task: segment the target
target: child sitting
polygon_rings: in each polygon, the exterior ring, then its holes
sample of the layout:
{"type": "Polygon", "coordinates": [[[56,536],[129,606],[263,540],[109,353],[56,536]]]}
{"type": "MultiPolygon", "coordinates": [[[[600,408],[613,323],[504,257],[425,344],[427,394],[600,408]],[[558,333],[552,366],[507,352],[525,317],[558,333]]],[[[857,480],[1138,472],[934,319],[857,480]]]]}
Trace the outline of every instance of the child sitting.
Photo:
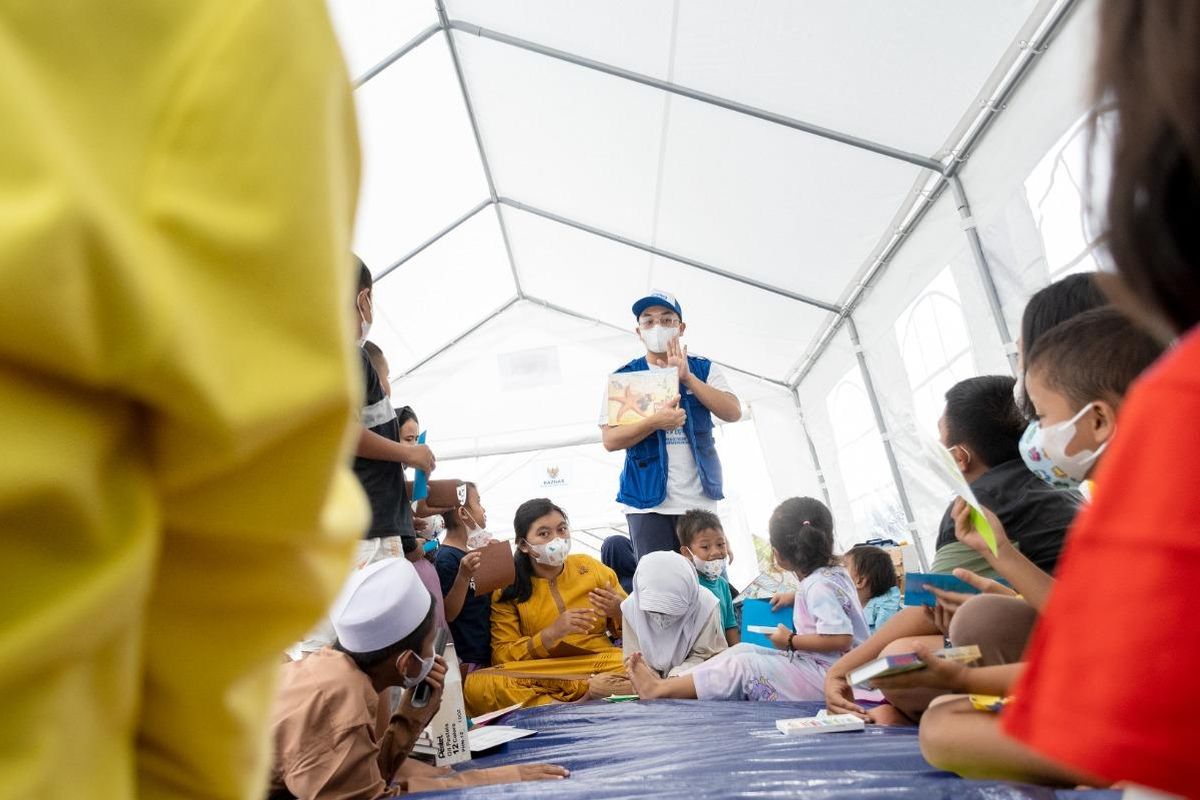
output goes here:
{"type": "Polygon", "coordinates": [[[486,529],[486,514],[475,483],[457,482],[454,491],[454,507],[443,515],[446,524],[444,539],[436,552],[434,561],[445,605],[445,613],[464,675],[476,669],[491,665],[491,603],[489,594],[476,595],[473,578],[482,558],[479,550],[492,540],[486,529]]]}
{"type": "Polygon", "coordinates": [[[702,510],[692,510],[683,514],[678,520],[676,530],[682,554],[691,561],[698,575],[699,584],[714,594],[719,602],[722,625],[727,643],[731,646],[740,642],[740,634],[729,584],[724,575],[728,562],[728,547],[722,525],[716,514],[702,510]]]}
{"type": "Polygon", "coordinates": [[[668,677],[683,673],[727,648],[718,600],[709,592],[701,590],[695,569],[679,554],[659,550],[643,556],[633,577],[633,591],[621,606],[624,623],[623,653],[627,658],[640,651],[646,663],[661,676],[668,677]]]}
{"type": "Polygon", "coordinates": [[[891,556],[882,548],[866,545],[857,545],[847,552],[844,559],[844,564],[857,590],[857,594],[869,629],[873,633],[902,608],[902,601],[895,566],[891,556]]]}
{"type": "Polygon", "coordinates": [[[635,652],[626,663],[631,680],[641,698],[696,698],[708,700],[817,700],[823,696],[824,673],[838,656],[866,639],[869,633],[850,577],[833,554],[832,518],[825,505],[812,498],[791,498],[780,505],[772,515],[768,529],[775,559],[782,568],[793,571],[801,582],[794,601],[795,634],[782,624],[770,638],[776,650],[745,643],[735,646],[678,677],[662,679],[649,666],[644,655],[635,652]]]}
{"type": "MultiPolygon", "coordinates": [[[[1160,354],[1162,347],[1113,309],[1097,309],[1059,325],[1040,339],[1027,358],[1026,389],[1039,414],[1022,441],[1022,455],[1030,468],[1058,489],[1072,489],[1094,475],[1117,428],[1116,420],[1129,386],[1160,354]]],[[[1025,667],[1023,663],[969,669],[930,656],[927,650],[917,649],[932,668],[874,682],[880,688],[934,688],[962,694],[998,696],[987,700],[945,697],[934,702],[921,720],[921,747],[930,764],[968,776],[1072,784],[1090,781],[1087,775],[1049,762],[1001,734],[999,717],[991,711],[1005,707],[1001,696],[1010,695],[1025,667]]],[[[980,553],[1039,612],[1046,606],[1054,580],[1013,547],[996,515],[984,510],[996,538],[997,552],[993,555],[969,518],[969,510],[960,499],[953,508],[957,538],[980,553]]],[[[1061,619],[1054,635],[1071,637],[1072,644],[1098,641],[1115,633],[1063,628],[1061,619]]],[[[1113,685],[1097,671],[1088,683],[1088,693],[1113,685]]],[[[955,622],[970,614],[978,598],[967,601],[957,613],[955,622]]],[[[1058,685],[1074,685],[1079,669],[1068,676],[1055,678],[1058,685]]],[[[1104,510],[1102,505],[1080,519],[1083,524],[1104,510]]],[[[1095,584],[1087,584],[1087,592],[1097,592],[1095,584]]],[[[1118,496],[1122,486],[1114,484],[1118,496]]]]}

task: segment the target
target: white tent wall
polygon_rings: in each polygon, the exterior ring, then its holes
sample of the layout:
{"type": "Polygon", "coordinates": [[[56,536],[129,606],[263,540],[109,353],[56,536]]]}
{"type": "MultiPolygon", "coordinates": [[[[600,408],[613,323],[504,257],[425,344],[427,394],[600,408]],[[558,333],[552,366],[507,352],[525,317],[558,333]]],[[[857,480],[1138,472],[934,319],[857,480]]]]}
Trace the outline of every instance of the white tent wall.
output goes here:
{"type": "Polygon", "coordinates": [[[918,7],[875,0],[851,4],[769,2],[746,6],[715,2],[447,0],[443,18],[433,0],[330,0],[353,72],[367,80],[357,94],[364,145],[364,183],[355,245],[379,277],[374,337],[390,356],[397,402],[414,404],[442,459],[440,474],[482,480],[505,527],[517,502],[537,493],[548,465],[561,461],[580,482],[564,492],[579,523],[601,529],[622,521],[613,496],[622,457],[602,450],[597,424],[603,375],[638,353],[627,306],[642,291],[661,286],[681,296],[691,350],[746,371],[730,374],[749,419],[719,431],[730,497],[722,509],[750,569],[749,535],[763,534],[771,507],[785,496],[828,493],[842,547],[873,536],[920,540],[930,554],[946,498],[917,467],[917,435],[932,433],[945,388],[966,375],[1008,372],[1007,352],[1028,295],[1049,281],[1043,213],[1031,209],[1025,179],[1086,111],[1095,1],[1082,0],[1005,105],[989,109],[987,101],[1044,20],[1064,5],[1058,0],[1024,0],[1002,3],[933,0],[918,7]],[[987,281],[970,247],[953,193],[947,189],[876,273],[870,253],[884,246],[931,173],[912,163],[947,157],[975,118],[991,113],[995,123],[966,156],[960,174],[991,273],[987,281]],[[811,364],[806,357],[835,318],[828,306],[853,297],[859,351],[844,324],[811,364]],[[990,282],[995,284],[1009,333],[1002,338],[991,310],[990,282]],[[798,404],[785,385],[802,367],[798,404]],[[862,373],[865,366],[878,402],[878,419],[862,373]]]}

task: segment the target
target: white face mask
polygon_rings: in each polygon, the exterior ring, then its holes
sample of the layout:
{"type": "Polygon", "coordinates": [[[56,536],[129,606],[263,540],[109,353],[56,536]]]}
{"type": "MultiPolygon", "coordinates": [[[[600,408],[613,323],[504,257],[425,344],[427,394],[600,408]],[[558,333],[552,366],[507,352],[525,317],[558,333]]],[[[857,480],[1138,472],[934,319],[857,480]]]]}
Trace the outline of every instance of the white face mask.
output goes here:
{"type": "Polygon", "coordinates": [[[640,334],[645,345],[649,351],[657,354],[666,353],[670,342],[679,336],[679,327],[666,327],[657,325],[649,329],[641,329],[640,334]]]}
{"type": "Polygon", "coordinates": [[[692,560],[698,572],[703,576],[711,580],[714,580],[722,575],[726,568],[727,562],[727,558],[720,558],[708,561],[704,561],[693,555],[692,560]]]}
{"type": "MultiPolygon", "coordinates": [[[[359,344],[360,344],[367,339],[372,323],[367,320],[366,316],[361,307],[356,306],[360,315],[360,335],[359,344]]],[[[368,295],[367,304],[368,308],[372,305],[368,295]]]]}
{"type": "Polygon", "coordinates": [[[680,618],[680,617],[660,612],[646,611],[646,615],[651,627],[657,630],[662,631],[666,630],[673,626],[680,618]]]}
{"type": "Polygon", "coordinates": [[[561,566],[565,561],[570,552],[571,542],[570,538],[555,538],[549,542],[538,545],[530,545],[530,549],[535,560],[541,564],[554,567],[561,566]]]}
{"type": "Polygon", "coordinates": [[[467,518],[474,527],[468,529],[467,543],[468,549],[473,550],[486,546],[492,539],[491,535],[483,526],[479,526],[469,511],[464,508],[467,518]]]}
{"type": "MultiPolygon", "coordinates": [[[[402,687],[406,689],[410,689],[417,686],[425,680],[432,668],[434,664],[436,656],[432,655],[426,659],[417,657],[421,664],[421,669],[417,677],[411,677],[402,673],[402,687]]],[[[397,670],[400,671],[398,659],[397,664],[397,670]]]]}
{"type": "Polygon", "coordinates": [[[426,524],[426,528],[422,535],[427,539],[434,539],[440,537],[445,530],[445,523],[441,514],[428,517],[422,518],[426,524]]]}
{"type": "Polygon", "coordinates": [[[1065,449],[1076,436],[1076,424],[1096,403],[1089,403],[1069,420],[1045,427],[1036,421],[1030,424],[1020,442],[1020,451],[1025,464],[1031,471],[1055,488],[1077,489],[1084,480],[1108,444],[1107,440],[1095,450],[1082,450],[1069,456],[1065,449]]]}

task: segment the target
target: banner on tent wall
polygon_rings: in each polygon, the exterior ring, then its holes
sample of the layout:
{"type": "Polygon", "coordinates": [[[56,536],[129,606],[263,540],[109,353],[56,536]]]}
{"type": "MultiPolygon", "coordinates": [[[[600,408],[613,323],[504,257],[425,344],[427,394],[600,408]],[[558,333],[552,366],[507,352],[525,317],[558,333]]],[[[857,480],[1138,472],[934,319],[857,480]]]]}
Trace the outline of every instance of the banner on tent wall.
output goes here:
{"type": "Polygon", "coordinates": [[[571,459],[561,459],[559,460],[544,460],[538,461],[531,465],[531,472],[532,486],[537,490],[546,492],[570,488],[571,459]]]}

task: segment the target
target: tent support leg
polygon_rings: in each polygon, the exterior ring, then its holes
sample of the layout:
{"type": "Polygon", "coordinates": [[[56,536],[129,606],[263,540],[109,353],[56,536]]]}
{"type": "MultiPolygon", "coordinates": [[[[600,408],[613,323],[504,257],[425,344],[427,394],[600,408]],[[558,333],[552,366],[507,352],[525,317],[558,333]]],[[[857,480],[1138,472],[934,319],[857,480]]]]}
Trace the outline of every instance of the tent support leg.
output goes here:
{"type": "Polygon", "coordinates": [[[991,313],[1012,371],[1017,372],[1017,350],[1004,314],[1002,305],[991,269],[984,252],[981,239],[962,183],[957,175],[952,175],[948,179],[971,251],[976,266],[987,297],[991,313]]]}
{"type": "Polygon", "coordinates": [[[816,448],[810,434],[798,390],[794,388],[792,394],[803,433],[811,459],[826,506],[832,510],[832,502],[824,474],[816,448]]]}
{"type": "Polygon", "coordinates": [[[846,321],[852,344],[854,348],[863,381],[881,438],[892,475],[910,531],[922,571],[928,571],[928,563],[925,550],[901,473],[879,400],[866,362],[865,355],[853,316],[847,316],[846,321]]]}

